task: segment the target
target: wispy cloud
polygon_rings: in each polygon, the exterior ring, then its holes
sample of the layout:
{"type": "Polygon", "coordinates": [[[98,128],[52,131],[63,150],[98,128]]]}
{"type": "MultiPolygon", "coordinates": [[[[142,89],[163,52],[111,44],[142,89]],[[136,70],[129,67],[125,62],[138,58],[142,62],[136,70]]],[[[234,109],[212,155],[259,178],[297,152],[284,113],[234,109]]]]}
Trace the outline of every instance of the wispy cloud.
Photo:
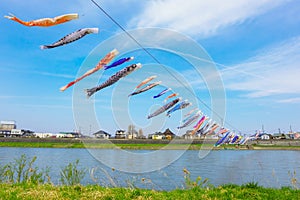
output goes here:
{"type": "Polygon", "coordinates": [[[280,103],[300,103],[300,97],[298,98],[293,98],[283,99],[276,102],[280,103]]]}
{"type": "Polygon", "coordinates": [[[156,1],[147,1],[144,5],[144,9],[135,17],[129,22],[129,27],[160,27],[171,28],[185,33],[202,37],[206,37],[217,33],[219,29],[236,24],[242,23],[246,20],[264,13],[273,8],[287,2],[286,0],[264,0],[260,1],[244,0],[237,1],[235,0],[228,0],[225,2],[221,2],[217,0],[205,1],[191,0],[187,2],[182,0],[160,0],[156,1]]]}
{"type": "Polygon", "coordinates": [[[49,96],[26,96],[10,95],[0,95],[0,99],[24,99],[22,100],[27,99],[40,99],[55,100],[65,100],[70,101],[70,97],[65,97],[49,96]]]}
{"type": "Polygon", "coordinates": [[[6,95],[2,95],[1,94],[0,99],[6,99],[19,98],[31,98],[31,96],[20,96],[6,95]]]}
{"type": "Polygon", "coordinates": [[[300,37],[296,37],[280,43],[276,45],[263,50],[255,56],[243,62],[222,71],[222,73],[226,88],[230,90],[242,91],[247,92],[246,96],[254,98],[261,97],[284,94],[300,94],[300,82],[298,81],[300,72],[299,63],[300,65],[300,37]]]}
{"type": "Polygon", "coordinates": [[[10,72],[17,73],[27,73],[40,75],[47,76],[62,78],[74,79],[75,76],[74,75],[62,74],[46,72],[33,70],[27,71],[23,70],[11,69],[4,68],[0,68],[0,71],[10,72]]]}
{"type": "Polygon", "coordinates": [[[31,73],[39,74],[40,75],[49,76],[62,78],[66,78],[71,79],[75,77],[73,75],[61,74],[53,73],[38,71],[31,71],[31,73]]]}
{"type": "Polygon", "coordinates": [[[54,109],[72,109],[72,107],[71,106],[59,105],[55,105],[39,104],[13,104],[16,106],[28,107],[35,108],[39,108],[54,109]]]}

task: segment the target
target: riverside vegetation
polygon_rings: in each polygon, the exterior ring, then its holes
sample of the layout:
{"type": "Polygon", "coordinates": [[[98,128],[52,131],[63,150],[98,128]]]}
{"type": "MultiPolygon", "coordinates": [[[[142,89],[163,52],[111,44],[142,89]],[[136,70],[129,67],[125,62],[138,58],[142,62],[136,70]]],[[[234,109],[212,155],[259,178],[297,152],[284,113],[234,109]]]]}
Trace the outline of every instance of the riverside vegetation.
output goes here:
{"type": "Polygon", "coordinates": [[[170,191],[161,191],[142,189],[136,188],[132,182],[126,187],[120,187],[116,184],[106,185],[88,185],[84,186],[80,183],[87,173],[87,169],[79,168],[79,159],[60,169],[60,185],[53,184],[49,175],[50,169],[46,167],[45,169],[40,169],[34,165],[37,157],[29,158],[23,154],[21,157],[5,165],[0,165],[0,199],[89,199],[299,199],[300,194],[299,185],[295,177],[295,172],[290,173],[292,187],[283,187],[279,189],[269,188],[265,188],[254,182],[251,182],[240,186],[232,184],[223,185],[216,187],[210,185],[208,180],[198,177],[194,180],[191,179],[190,173],[187,169],[183,169],[185,184],[185,189],[178,189],[170,191]]]}
{"type": "Polygon", "coordinates": [[[215,141],[211,141],[208,143],[204,143],[200,141],[196,143],[189,144],[184,142],[184,140],[178,140],[179,143],[174,143],[168,144],[169,141],[151,140],[113,140],[109,141],[105,140],[85,140],[63,139],[51,139],[29,138],[5,138],[0,141],[0,147],[15,147],[38,148],[83,148],[112,149],[116,148],[125,149],[132,149],[137,150],[141,149],[148,150],[156,150],[164,148],[169,149],[185,150],[186,149],[194,150],[207,149],[220,150],[224,149],[245,150],[300,150],[300,145],[299,140],[289,141],[282,141],[277,140],[266,144],[262,143],[251,143],[247,145],[233,145],[227,144],[216,147],[214,145],[215,141]]]}

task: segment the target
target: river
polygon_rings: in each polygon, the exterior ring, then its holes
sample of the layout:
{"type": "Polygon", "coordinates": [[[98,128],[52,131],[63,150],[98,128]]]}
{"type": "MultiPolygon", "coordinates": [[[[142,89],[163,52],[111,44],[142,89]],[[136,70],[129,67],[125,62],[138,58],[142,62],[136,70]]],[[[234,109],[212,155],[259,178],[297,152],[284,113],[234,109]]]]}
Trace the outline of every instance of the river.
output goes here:
{"type": "Polygon", "coordinates": [[[159,156],[151,157],[151,153],[158,151],[142,150],[132,150],[128,151],[113,149],[93,149],[95,150],[81,149],[49,148],[22,148],[2,147],[0,150],[0,163],[3,165],[14,160],[24,154],[29,157],[38,156],[35,165],[40,169],[50,166],[50,173],[51,181],[55,184],[59,184],[60,170],[67,165],[74,162],[79,158],[79,168],[84,168],[88,170],[87,174],[82,182],[83,185],[90,184],[99,184],[105,186],[121,186],[125,187],[134,186],[142,188],[161,190],[170,190],[184,187],[184,174],[183,169],[186,168],[190,173],[192,181],[199,176],[208,179],[210,184],[217,186],[223,184],[231,183],[239,185],[250,182],[255,182],[265,187],[274,187],[291,186],[291,180],[293,177],[300,181],[300,151],[278,150],[225,150],[211,151],[202,159],[199,158],[199,151],[193,150],[159,150],[159,156]],[[99,155],[104,155],[100,159],[99,155]],[[140,160],[135,159],[137,156],[140,160]],[[138,155],[142,155],[141,159],[138,155]],[[132,156],[125,156],[128,154],[132,156]],[[174,160],[172,158],[179,158],[174,160]]]}

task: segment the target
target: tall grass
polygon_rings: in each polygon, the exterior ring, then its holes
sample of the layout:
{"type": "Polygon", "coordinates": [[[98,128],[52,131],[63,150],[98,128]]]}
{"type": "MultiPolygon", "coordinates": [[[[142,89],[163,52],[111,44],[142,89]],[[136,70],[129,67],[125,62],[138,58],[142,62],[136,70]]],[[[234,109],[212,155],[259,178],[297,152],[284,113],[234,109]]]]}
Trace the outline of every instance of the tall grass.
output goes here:
{"type": "Polygon", "coordinates": [[[3,183],[28,183],[37,184],[50,182],[49,169],[50,168],[44,168],[46,169],[39,170],[39,168],[34,166],[35,160],[36,162],[37,157],[35,156],[31,159],[29,159],[26,155],[22,154],[20,158],[14,159],[14,161],[7,164],[3,166],[0,166],[0,182],[3,183]]]}
{"type": "MultiPolygon", "coordinates": [[[[30,184],[40,184],[51,183],[51,179],[49,175],[50,169],[49,167],[40,170],[38,167],[34,166],[35,162],[37,158],[36,156],[29,158],[24,154],[19,158],[14,159],[14,161],[9,163],[4,166],[0,165],[0,183],[13,184],[23,183],[30,184]]],[[[87,171],[86,169],[79,169],[78,165],[80,160],[77,160],[73,163],[69,163],[68,165],[61,169],[60,174],[60,182],[64,185],[80,185],[82,180],[85,176],[87,171]]]]}
{"type": "Polygon", "coordinates": [[[291,184],[294,189],[299,189],[300,188],[300,184],[297,179],[296,176],[296,171],[290,172],[292,171],[288,171],[288,176],[289,174],[291,184]]]}
{"type": "Polygon", "coordinates": [[[82,180],[85,176],[87,171],[88,170],[83,168],[81,169],[78,168],[79,160],[77,159],[74,163],[70,163],[65,167],[61,170],[60,175],[60,182],[64,185],[80,185],[82,180]]]}
{"type": "Polygon", "coordinates": [[[207,178],[206,177],[203,181],[202,179],[203,178],[199,176],[194,180],[191,179],[191,175],[189,171],[185,168],[183,170],[184,174],[185,184],[185,186],[186,189],[199,188],[209,188],[213,186],[210,184],[209,183],[207,178]]]}

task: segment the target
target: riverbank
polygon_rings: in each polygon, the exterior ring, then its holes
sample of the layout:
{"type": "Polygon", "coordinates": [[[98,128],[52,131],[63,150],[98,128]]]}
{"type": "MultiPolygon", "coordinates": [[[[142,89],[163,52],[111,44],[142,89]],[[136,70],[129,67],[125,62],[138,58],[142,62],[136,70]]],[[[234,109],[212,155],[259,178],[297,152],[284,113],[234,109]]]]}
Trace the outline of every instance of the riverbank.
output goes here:
{"type": "Polygon", "coordinates": [[[143,149],[148,150],[169,149],[186,150],[184,149],[195,150],[212,150],[210,149],[217,150],[300,150],[300,140],[273,140],[265,141],[259,140],[255,141],[251,141],[245,145],[223,145],[219,147],[214,147],[216,140],[186,140],[182,139],[172,140],[161,140],[139,139],[130,140],[120,139],[103,140],[97,139],[85,139],[55,138],[0,138],[0,147],[14,147],[37,148],[87,148],[110,149],[118,148],[123,149],[137,149],[135,150],[143,149]]]}
{"type": "MultiPolygon", "coordinates": [[[[61,142],[63,143],[53,142],[44,142],[40,143],[34,142],[0,142],[0,147],[14,147],[35,148],[81,148],[102,149],[118,149],[147,150],[156,150],[164,148],[164,149],[175,150],[183,150],[187,149],[191,150],[210,149],[214,148],[213,145],[209,144],[168,144],[170,145],[164,144],[145,144],[141,143],[129,144],[117,144],[109,143],[111,144],[103,143],[69,143],[61,142]]],[[[220,147],[217,149],[221,149],[220,147]]]]}
{"type": "Polygon", "coordinates": [[[227,185],[216,187],[206,187],[208,188],[197,187],[190,189],[179,189],[171,191],[160,191],[141,189],[119,188],[107,188],[95,185],[83,186],[79,185],[75,186],[56,186],[49,184],[34,185],[32,184],[0,184],[0,199],[11,199],[15,200],[20,199],[24,200],[28,199],[53,200],[60,199],[64,200],[69,199],[123,199],[137,199],[141,200],[146,199],[179,199],[183,200],[198,199],[273,199],[299,199],[300,194],[300,190],[297,190],[287,187],[279,189],[268,188],[264,188],[251,183],[242,186],[232,185],[227,185]]]}

